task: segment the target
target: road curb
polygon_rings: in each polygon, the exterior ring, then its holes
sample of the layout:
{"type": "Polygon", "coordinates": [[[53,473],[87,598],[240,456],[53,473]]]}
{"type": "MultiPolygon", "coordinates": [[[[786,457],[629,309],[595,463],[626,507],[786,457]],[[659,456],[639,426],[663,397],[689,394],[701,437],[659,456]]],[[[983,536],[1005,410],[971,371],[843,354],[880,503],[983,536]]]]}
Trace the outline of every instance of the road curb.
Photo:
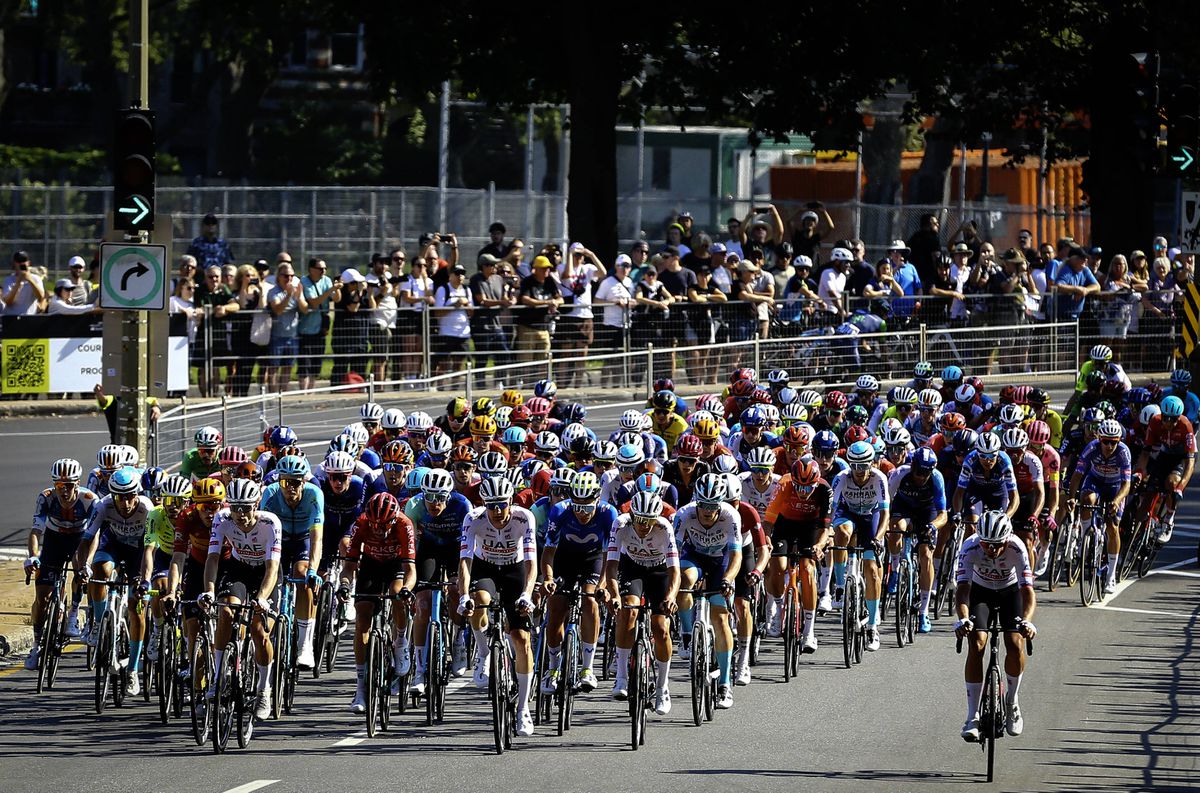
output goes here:
{"type": "Polygon", "coordinates": [[[0,402],[0,417],[49,417],[71,415],[81,415],[98,414],[99,411],[94,400],[42,402],[34,401],[0,402]]]}
{"type": "Polygon", "coordinates": [[[22,655],[28,652],[34,645],[34,637],[32,627],[20,627],[5,634],[0,634],[0,658],[5,658],[15,655],[22,655]]]}

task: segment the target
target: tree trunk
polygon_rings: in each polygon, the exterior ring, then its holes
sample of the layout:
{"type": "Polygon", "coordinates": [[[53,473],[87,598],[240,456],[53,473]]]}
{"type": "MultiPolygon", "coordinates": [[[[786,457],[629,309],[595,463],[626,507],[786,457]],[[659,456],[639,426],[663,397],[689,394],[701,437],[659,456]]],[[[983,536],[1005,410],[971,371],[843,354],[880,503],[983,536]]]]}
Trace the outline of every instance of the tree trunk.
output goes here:
{"type": "Polygon", "coordinates": [[[218,167],[218,175],[227,179],[241,179],[253,176],[255,120],[258,116],[260,103],[274,77],[259,58],[242,55],[232,59],[228,65],[221,104],[218,167]]]}
{"type": "Polygon", "coordinates": [[[617,252],[616,126],[618,115],[619,78],[614,68],[619,53],[602,43],[609,40],[597,35],[581,36],[579,43],[583,51],[574,53],[569,60],[572,70],[569,98],[571,107],[570,130],[568,223],[571,240],[581,242],[598,254],[603,261],[611,263],[617,252]]]}
{"type": "Polygon", "coordinates": [[[906,203],[915,204],[933,204],[942,205],[947,203],[947,178],[954,163],[959,141],[957,125],[948,123],[939,118],[925,136],[925,147],[921,163],[917,171],[910,180],[906,203]]]}

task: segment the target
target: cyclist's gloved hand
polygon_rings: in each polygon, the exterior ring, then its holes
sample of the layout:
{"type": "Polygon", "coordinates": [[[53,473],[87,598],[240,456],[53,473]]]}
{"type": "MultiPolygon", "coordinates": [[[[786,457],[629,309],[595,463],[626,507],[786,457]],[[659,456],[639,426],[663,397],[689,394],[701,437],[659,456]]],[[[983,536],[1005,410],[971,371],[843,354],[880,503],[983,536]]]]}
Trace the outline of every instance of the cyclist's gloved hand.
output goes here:
{"type": "Polygon", "coordinates": [[[963,518],[962,512],[954,512],[951,516],[951,521],[955,523],[961,522],[963,518]]]}
{"type": "Polygon", "coordinates": [[[528,593],[522,593],[515,602],[515,605],[518,610],[524,612],[530,612],[533,610],[534,606],[532,599],[528,593]]]}
{"type": "Polygon", "coordinates": [[[40,567],[40,559],[35,556],[29,556],[24,563],[24,569],[27,573],[40,567]]]}
{"type": "Polygon", "coordinates": [[[211,608],[215,600],[214,594],[210,592],[203,592],[197,598],[197,605],[202,609],[206,611],[211,608]]]}
{"type": "Polygon", "coordinates": [[[1177,501],[1183,500],[1184,496],[1184,489],[1181,487],[1177,487],[1174,491],[1175,497],[1177,501]]]}
{"type": "Polygon", "coordinates": [[[973,624],[970,618],[957,620],[954,626],[954,630],[957,637],[963,638],[969,635],[973,628],[973,624]]]}
{"type": "Polygon", "coordinates": [[[402,587],[399,593],[397,593],[397,599],[403,602],[407,603],[411,602],[414,598],[412,591],[407,588],[402,587]]]}
{"type": "Polygon", "coordinates": [[[734,582],[728,579],[722,579],[720,586],[722,593],[726,595],[731,594],[735,589],[734,582]]]}
{"type": "Polygon", "coordinates": [[[309,569],[307,573],[306,580],[307,586],[313,589],[317,589],[323,584],[323,579],[315,570],[309,569]]]}
{"type": "Polygon", "coordinates": [[[259,612],[266,614],[271,611],[270,604],[268,600],[262,597],[260,597],[255,600],[255,604],[259,612]]]}
{"type": "Polygon", "coordinates": [[[1025,638],[1030,639],[1034,638],[1037,634],[1037,630],[1033,623],[1023,620],[1019,620],[1017,624],[1017,629],[1025,638]]]}
{"type": "Polygon", "coordinates": [[[1054,516],[1051,514],[1047,514],[1042,517],[1042,526],[1051,532],[1057,530],[1057,523],[1054,516]]]}
{"type": "Polygon", "coordinates": [[[346,584],[342,584],[338,589],[336,594],[339,600],[343,602],[348,601],[350,594],[350,587],[346,584]]]}
{"type": "Polygon", "coordinates": [[[752,569],[747,576],[748,583],[752,589],[757,587],[762,580],[762,574],[756,569],[752,569]]]}
{"type": "Polygon", "coordinates": [[[458,613],[461,615],[473,610],[474,604],[472,597],[469,595],[465,594],[460,596],[458,607],[458,613]]]}
{"type": "Polygon", "coordinates": [[[140,579],[137,585],[136,590],[138,597],[144,597],[150,589],[150,582],[145,579],[140,579]]]}

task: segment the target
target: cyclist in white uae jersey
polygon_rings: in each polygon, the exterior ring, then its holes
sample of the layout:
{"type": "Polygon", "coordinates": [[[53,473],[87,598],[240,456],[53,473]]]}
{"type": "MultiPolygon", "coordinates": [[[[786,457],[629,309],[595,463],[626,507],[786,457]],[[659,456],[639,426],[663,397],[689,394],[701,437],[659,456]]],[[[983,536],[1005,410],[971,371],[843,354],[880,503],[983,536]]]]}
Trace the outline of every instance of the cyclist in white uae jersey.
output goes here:
{"type": "MultiPolygon", "coordinates": [[[[888,526],[889,498],[887,479],[883,472],[874,466],[875,453],[871,444],[865,441],[857,441],[848,447],[846,459],[851,469],[837,474],[832,481],[834,509],[832,523],[836,546],[854,545],[866,549],[863,553],[863,570],[866,587],[866,605],[868,613],[867,650],[872,651],[879,649],[878,624],[878,611],[881,583],[881,572],[876,550],[888,526]]],[[[847,551],[835,551],[833,566],[835,589],[834,608],[840,608],[844,592],[847,563],[847,551]]]]}
{"type": "Polygon", "coordinates": [[[1025,544],[1013,535],[1011,521],[1001,510],[989,510],[981,516],[977,533],[965,540],[958,556],[956,602],[958,620],[954,628],[959,637],[969,637],[969,647],[964,673],[967,696],[967,719],[961,735],[967,741],[979,741],[978,709],[983,683],[982,657],[988,638],[987,630],[992,613],[998,613],[998,623],[1005,639],[1006,705],[1006,724],[1009,735],[1016,736],[1023,731],[1023,723],[1017,698],[1025,663],[1025,639],[1036,636],[1036,629],[1030,621],[1036,606],[1032,572],[1025,544]]]}
{"type": "Polygon", "coordinates": [[[759,447],[752,450],[744,460],[750,470],[740,474],[742,485],[741,498],[752,506],[760,515],[765,515],[767,510],[777,491],[781,475],[774,472],[777,457],[769,447],[759,447]]]}

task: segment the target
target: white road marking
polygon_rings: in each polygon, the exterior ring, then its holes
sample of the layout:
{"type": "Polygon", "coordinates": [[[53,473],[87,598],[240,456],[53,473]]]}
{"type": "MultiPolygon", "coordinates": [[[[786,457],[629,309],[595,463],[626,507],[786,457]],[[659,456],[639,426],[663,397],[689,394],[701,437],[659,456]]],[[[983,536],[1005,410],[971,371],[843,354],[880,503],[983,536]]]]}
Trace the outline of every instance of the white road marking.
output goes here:
{"type": "Polygon", "coordinates": [[[1168,575],[1195,578],[1200,578],[1200,573],[1177,570],[1158,569],[1150,571],[1150,574],[1158,573],[1168,575]]]}
{"type": "Polygon", "coordinates": [[[278,783],[281,780],[255,780],[233,788],[228,789],[223,793],[251,793],[262,788],[278,783]]]}
{"type": "MultiPolygon", "coordinates": [[[[41,431],[27,432],[18,431],[14,432],[6,432],[0,433],[0,438],[13,437],[48,437],[49,433],[46,431],[41,431]]],[[[109,435],[108,430],[73,430],[69,433],[73,436],[76,435],[109,435]]]]}
{"type": "Polygon", "coordinates": [[[1189,621],[1193,619],[1195,615],[1182,613],[1153,610],[1120,607],[1105,605],[1098,605],[1091,607],[1097,609],[1156,616],[1165,616],[1177,618],[1182,618],[1189,621]]]}
{"type": "MultiPolygon", "coordinates": [[[[356,746],[365,742],[367,733],[364,731],[360,731],[352,734],[348,737],[339,740],[332,745],[332,748],[346,748],[356,746]]],[[[447,683],[446,690],[447,694],[457,691],[472,683],[472,679],[469,672],[462,677],[453,679],[447,683]]],[[[406,693],[405,696],[412,696],[406,693]]]]}
{"type": "Polygon", "coordinates": [[[340,740],[332,745],[335,748],[349,747],[358,745],[364,742],[366,738],[354,737],[349,737],[340,740]]]}
{"type": "Polygon", "coordinates": [[[1148,572],[1148,575],[1151,574],[1170,571],[1183,566],[1195,564],[1197,560],[1196,557],[1191,557],[1160,567],[1156,568],[1148,572]]]}

